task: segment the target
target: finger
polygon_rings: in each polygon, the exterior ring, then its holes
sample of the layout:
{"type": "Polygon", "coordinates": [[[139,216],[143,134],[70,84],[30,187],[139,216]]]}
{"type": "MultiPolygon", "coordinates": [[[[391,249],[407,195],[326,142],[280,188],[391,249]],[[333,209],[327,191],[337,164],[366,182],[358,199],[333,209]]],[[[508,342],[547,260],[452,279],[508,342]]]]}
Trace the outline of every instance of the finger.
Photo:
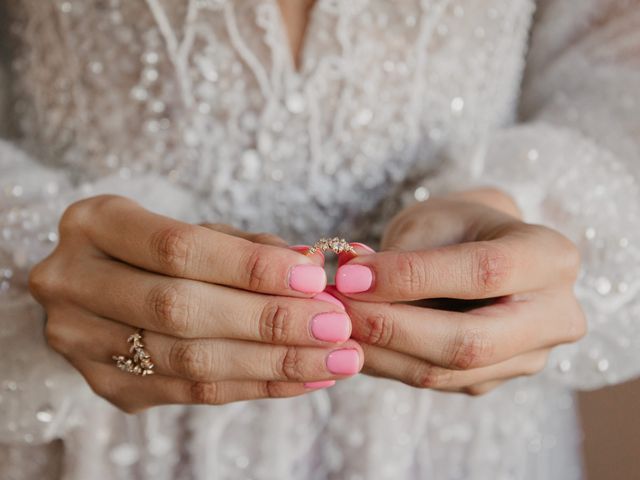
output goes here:
{"type": "MultiPolygon", "coordinates": [[[[242,238],[255,243],[289,248],[304,255],[311,247],[307,245],[295,245],[289,246],[286,241],[279,236],[268,233],[256,233],[244,231],[227,224],[217,223],[206,223],[201,225],[212,230],[242,238]]],[[[323,251],[317,250],[314,254],[309,256],[314,263],[323,266],[325,262],[323,251]]]]}
{"type": "Polygon", "coordinates": [[[526,300],[507,299],[498,303],[466,312],[445,311],[402,304],[386,304],[345,300],[345,305],[352,322],[352,338],[363,344],[368,344],[410,355],[449,369],[472,369],[497,363],[527,351],[575,341],[584,335],[584,318],[578,304],[568,291],[550,294],[541,294],[526,300]]]}
{"type": "Polygon", "coordinates": [[[396,379],[415,387],[442,390],[457,390],[483,383],[497,381],[515,377],[533,375],[544,369],[548,356],[549,349],[541,349],[524,353],[494,365],[467,370],[454,370],[441,367],[418,358],[369,345],[363,345],[363,349],[366,360],[366,364],[363,371],[368,374],[381,377],[396,379]]]}
{"type": "Polygon", "coordinates": [[[185,278],[230,286],[247,290],[280,295],[303,296],[321,292],[326,284],[326,275],[323,268],[315,264],[312,260],[289,249],[253,243],[244,239],[211,230],[198,225],[191,225],[149,212],[134,202],[123,197],[105,196],[74,204],[64,215],[61,230],[68,231],[70,225],[77,224],[101,251],[126,263],[151,271],[169,276],[185,278]]]}
{"type": "Polygon", "coordinates": [[[502,380],[495,380],[486,382],[479,384],[469,386],[462,389],[462,392],[468,395],[475,396],[485,395],[498,387],[503,384],[509,379],[504,379],[502,380]]]}
{"type": "Polygon", "coordinates": [[[184,404],[221,405],[237,401],[271,398],[295,397],[322,388],[331,387],[333,383],[306,386],[300,383],[287,382],[243,381],[201,382],[160,375],[140,377],[121,371],[110,365],[98,362],[82,362],[76,366],[83,375],[94,392],[127,413],[135,413],[154,406],[173,404],[184,404]]]}
{"type": "Polygon", "coordinates": [[[576,247],[562,235],[544,227],[513,222],[500,237],[493,240],[461,243],[422,251],[388,251],[370,255],[356,257],[338,269],[335,280],[337,289],[346,295],[369,301],[407,301],[442,297],[464,299],[492,298],[510,294],[531,291],[564,283],[573,283],[579,267],[579,257],[576,247]]]}
{"type": "Polygon", "coordinates": [[[338,255],[338,267],[348,262],[357,256],[369,255],[370,254],[375,253],[375,250],[365,244],[358,242],[352,242],[348,244],[353,248],[354,252],[343,252],[338,255]]]}
{"type": "MultiPolygon", "coordinates": [[[[311,382],[344,378],[358,373],[362,367],[362,350],[356,342],[350,341],[332,348],[321,348],[268,345],[237,340],[179,339],[150,331],[144,331],[143,343],[155,366],[155,370],[159,375],[175,376],[197,381],[254,380],[300,382],[311,382]]],[[[64,329],[72,334],[67,335],[67,354],[80,358],[87,357],[93,360],[113,363],[112,357],[120,355],[127,357],[131,356],[127,339],[133,332],[130,327],[104,319],[77,315],[64,321],[64,329]],[[101,342],[92,342],[90,338],[99,338],[101,342]],[[88,338],[86,332],[92,332],[88,338]]]]}
{"type": "Polygon", "coordinates": [[[184,338],[225,338],[249,340],[267,343],[297,345],[316,345],[347,341],[351,332],[351,322],[342,305],[338,300],[324,292],[307,299],[259,294],[242,290],[190,280],[172,278],[154,274],[108,259],[98,259],[73,265],[70,277],[83,280],[68,283],[58,298],[70,301],[102,317],[110,318],[132,326],[184,338]]]}
{"type": "Polygon", "coordinates": [[[251,242],[281,247],[287,247],[287,242],[278,235],[262,232],[258,233],[241,230],[229,224],[217,223],[204,223],[200,225],[211,230],[241,238],[242,238],[251,242]]]}
{"type": "Polygon", "coordinates": [[[355,342],[349,341],[333,349],[287,346],[275,346],[232,340],[175,340],[149,335],[147,341],[150,350],[158,352],[157,372],[202,381],[237,380],[254,380],[300,382],[311,382],[342,379],[357,374],[362,368],[362,356],[360,346],[355,342]]]}

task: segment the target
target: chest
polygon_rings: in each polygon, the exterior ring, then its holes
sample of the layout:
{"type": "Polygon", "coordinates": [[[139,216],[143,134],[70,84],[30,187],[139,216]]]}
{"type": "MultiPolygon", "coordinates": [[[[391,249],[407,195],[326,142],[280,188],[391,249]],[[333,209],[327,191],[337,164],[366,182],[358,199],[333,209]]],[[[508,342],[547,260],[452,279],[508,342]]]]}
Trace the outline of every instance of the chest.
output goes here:
{"type": "Polygon", "coordinates": [[[416,163],[429,164],[443,148],[452,143],[476,142],[483,132],[508,119],[513,110],[532,9],[531,0],[352,0],[317,0],[307,14],[298,55],[293,55],[285,17],[277,0],[136,0],[126,1],[110,0],[9,0],[19,47],[14,72],[19,87],[20,127],[26,139],[51,163],[74,166],[81,176],[118,172],[126,176],[142,170],[160,171],[192,189],[216,193],[216,203],[230,209],[245,201],[247,206],[282,196],[283,205],[293,197],[330,209],[339,206],[347,211],[352,200],[366,198],[373,206],[394,183],[400,183],[416,163]]]}

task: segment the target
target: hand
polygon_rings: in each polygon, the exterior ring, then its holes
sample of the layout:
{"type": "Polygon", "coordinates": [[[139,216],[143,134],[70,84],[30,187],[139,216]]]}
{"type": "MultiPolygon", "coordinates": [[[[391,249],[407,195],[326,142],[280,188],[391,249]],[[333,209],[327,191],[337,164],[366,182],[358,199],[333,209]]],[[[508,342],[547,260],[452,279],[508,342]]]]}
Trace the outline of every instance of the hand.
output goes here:
{"type": "MultiPolygon", "coordinates": [[[[358,372],[362,365],[362,350],[356,342],[349,340],[351,323],[342,306],[326,294],[310,299],[325,288],[326,278],[320,257],[307,257],[290,249],[255,243],[249,233],[243,238],[199,226],[186,224],[148,212],[130,200],[121,197],[101,196],[78,202],[66,211],[60,223],[60,243],[53,253],[31,271],[30,289],[47,311],[46,337],[51,346],[66,357],[81,373],[95,392],[129,413],[155,405],[175,403],[219,404],[245,399],[295,396],[358,372]],[[111,355],[129,356],[126,340],[137,328],[144,328],[144,343],[156,367],[154,376],[137,377],[116,368],[111,355]]],[[[253,239],[276,244],[284,242],[262,235],[253,239]]]]}
{"type": "Polygon", "coordinates": [[[344,258],[336,276],[338,295],[345,305],[353,323],[353,338],[362,343],[365,356],[364,373],[396,379],[414,386],[476,394],[485,393],[507,379],[536,373],[544,367],[550,350],[554,345],[579,340],[586,332],[585,319],[572,290],[579,267],[579,256],[576,246],[558,232],[542,226],[523,223],[518,217],[518,210],[507,196],[495,190],[477,190],[420,203],[401,212],[388,226],[382,244],[384,251],[372,254],[360,249],[361,256],[351,259],[344,258]]]}

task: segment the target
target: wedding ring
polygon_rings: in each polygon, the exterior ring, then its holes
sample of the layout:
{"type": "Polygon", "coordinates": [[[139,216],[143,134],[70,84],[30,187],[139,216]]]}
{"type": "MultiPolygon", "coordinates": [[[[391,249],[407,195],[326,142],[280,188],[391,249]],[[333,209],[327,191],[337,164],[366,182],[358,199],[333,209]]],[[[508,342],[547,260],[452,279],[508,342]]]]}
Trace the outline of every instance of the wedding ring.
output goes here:
{"type": "Polygon", "coordinates": [[[133,334],[128,337],[127,343],[130,344],[129,349],[130,354],[134,354],[130,357],[126,357],[121,355],[115,355],[111,357],[115,362],[117,367],[121,370],[125,372],[140,376],[150,375],[154,374],[154,365],[151,360],[149,355],[144,348],[143,339],[143,330],[139,329],[133,334]]]}
{"type": "Polygon", "coordinates": [[[345,239],[337,237],[331,238],[322,238],[315,243],[306,253],[306,255],[311,255],[319,251],[325,252],[328,251],[332,251],[337,254],[344,253],[350,253],[354,255],[358,255],[356,251],[345,239]]]}

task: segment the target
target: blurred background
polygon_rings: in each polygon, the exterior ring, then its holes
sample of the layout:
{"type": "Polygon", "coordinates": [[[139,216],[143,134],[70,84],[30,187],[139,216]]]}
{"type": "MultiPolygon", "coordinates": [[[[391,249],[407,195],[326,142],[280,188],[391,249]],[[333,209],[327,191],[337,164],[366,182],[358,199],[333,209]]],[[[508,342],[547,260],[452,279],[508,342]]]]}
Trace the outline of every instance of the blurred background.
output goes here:
{"type": "Polygon", "coordinates": [[[590,392],[579,393],[579,401],[584,433],[584,441],[585,461],[588,480],[640,480],[640,379],[626,383],[590,392]]]}

